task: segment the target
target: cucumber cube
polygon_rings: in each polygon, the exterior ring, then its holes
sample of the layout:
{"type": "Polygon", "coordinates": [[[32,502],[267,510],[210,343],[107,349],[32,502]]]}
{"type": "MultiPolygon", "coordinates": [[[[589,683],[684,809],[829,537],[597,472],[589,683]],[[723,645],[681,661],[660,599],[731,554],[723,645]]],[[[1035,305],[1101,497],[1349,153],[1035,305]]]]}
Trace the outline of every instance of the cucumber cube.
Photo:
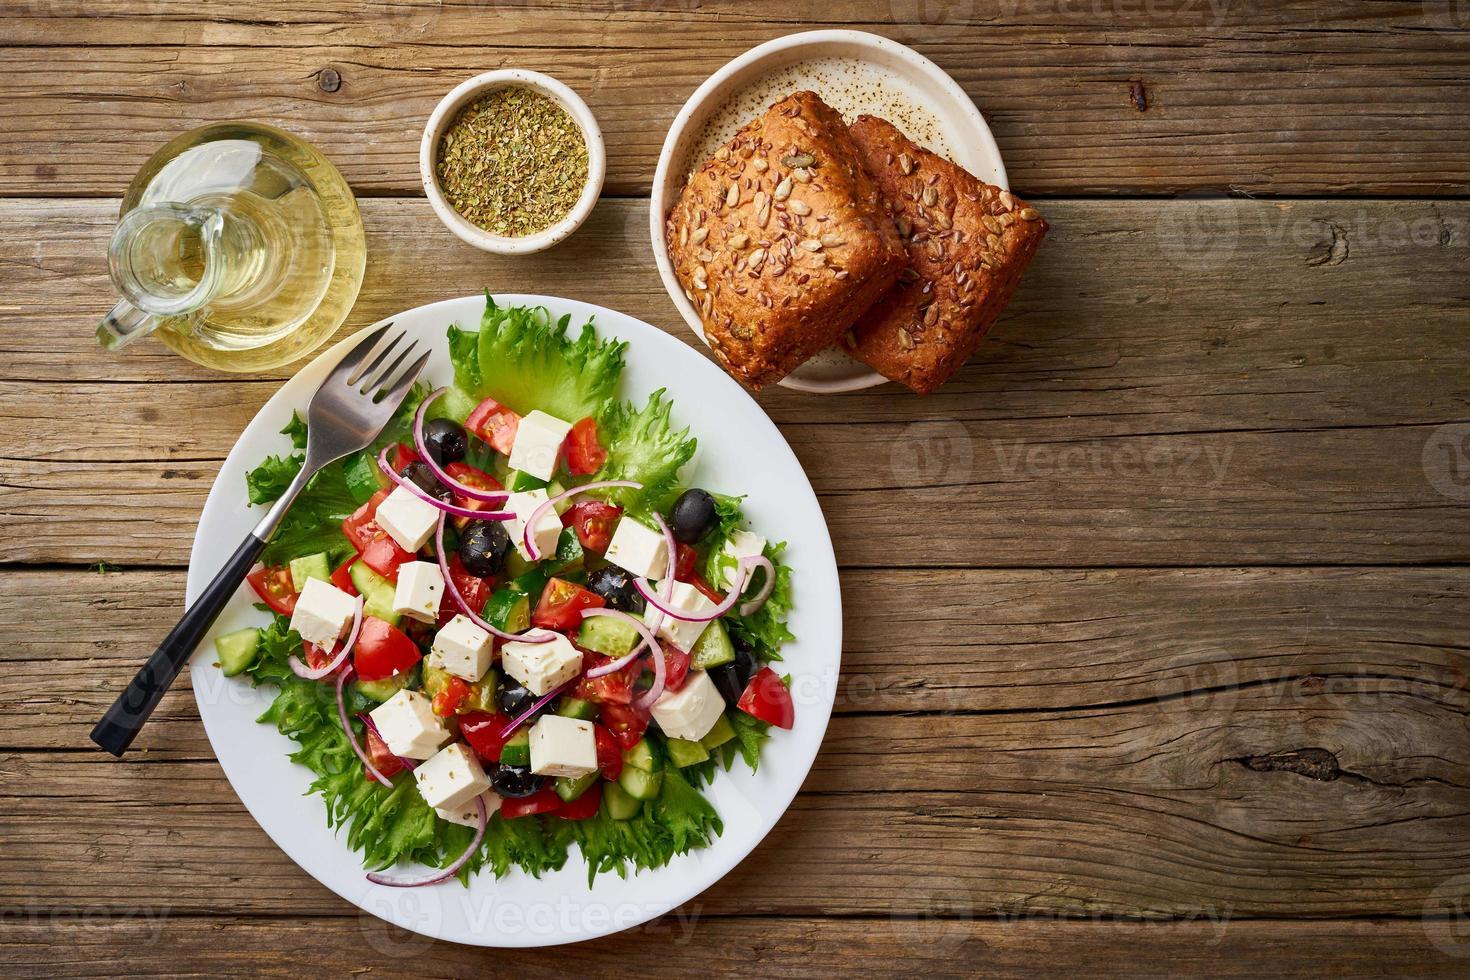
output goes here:
{"type": "Polygon", "coordinates": [[[709,753],[700,742],[678,738],[671,738],[667,741],[666,746],[670,762],[675,766],[681,768],[707,761],[709,753]]]}
{"type": "Polygon", "coordinates": [[[299,592],[304,589],[307,581],[312,578],[330,581],[331,571],[326,553],[319,553],[311,555],[292,559],[289,566],[290,573],[294,590],[299,592]]]}
{"type": "Polygon", "coordinates": [[[699,742],[705,750],[711,751],[735,738],[736,734],[733,726],[726,715],[722,714],[711,729],[699,742]]]}
{"type": "Polygon", "coordinates": [[[630,765],[625,765],[619,778],[619,783],[623,790],[635,800],[649,800],[657,797],[661,788],[663,776],[662,772],[648,772],[630,765]]]}
{"type": "Polygon", "coordinates": [[[261,631],[253,626],[222,635],[216,639],[215,643],[220,666],[224,675],[229,677],[238,675],[253,663],[259,651],[261,631]]]}
{"type": "Polygon", "coordinates": [[[618,782],[610,782],[605,785],[603,791],[603,807],[608,816],[614,820],[628,820],[638,815],[642,807],[642,801],[633,797],[626,792],[618,782]]]}
{"type": "Polygon", "coordinates": [[[555,782],[555,793],[565,802],[572,802],[583,795],[599,777],[599,773],[595,771],[578,777],[558,777],[555,782]]]}

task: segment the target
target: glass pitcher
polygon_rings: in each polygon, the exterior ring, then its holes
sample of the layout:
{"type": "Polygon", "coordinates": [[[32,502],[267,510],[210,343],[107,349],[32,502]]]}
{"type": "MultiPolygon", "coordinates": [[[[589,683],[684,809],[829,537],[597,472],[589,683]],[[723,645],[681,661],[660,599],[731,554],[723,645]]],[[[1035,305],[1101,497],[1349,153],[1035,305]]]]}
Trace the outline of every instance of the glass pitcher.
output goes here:
{"type": "Polygon", "coordinates": [[[100,323],[96,337],[105,348],[116,349],[155,331],[165,345],[199,364],[226,371],[263,371],[298,359],[325,341],[345,319],[361,287],[365,262],[364,228],[353,196],[341,173],[313,147],[288,133],[255,122],[215,124],[178,136],[150,158],[129,187],[109,249],[110,276],[122,298],[100,323]]]}

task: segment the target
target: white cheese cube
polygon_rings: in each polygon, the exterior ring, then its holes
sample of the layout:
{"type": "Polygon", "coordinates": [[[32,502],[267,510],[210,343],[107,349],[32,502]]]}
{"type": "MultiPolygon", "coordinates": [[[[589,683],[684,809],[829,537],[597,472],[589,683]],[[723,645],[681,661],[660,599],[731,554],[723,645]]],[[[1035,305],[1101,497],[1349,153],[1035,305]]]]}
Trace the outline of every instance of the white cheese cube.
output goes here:
{"type": "Polygon", "coordinates": [[[444,748],[412,771],[420,793],[430,807],[452,811],[459,809],[490,788],[490,779],[485,773],[477,756],[464,743],[454,743],[444,748]]]}
{"type": "MultiPolygon", "coordinates": [[[[472,827],[476,826],[479,820],[473,798],[460,807],[453,809],[439,807],[435,809],[436,814],[441,818],[447,821],[472,827]]],[[[477,798],[484,800],[487,819],[499,810],[503,802],[501,797],[492,790],[487,790],[477,798]]]]}
{"type": "MultiPolygon", "coordinates": [[[[528,561],[531,557],[525,543],[525,529],[535,511],[549,499],[546,489],[536,489],[529,491],[508,494],[505,508],[516,516],[503,523],[518,553],[528,561]]],[[[537,522],[532,534],[539,553],[543,558],[554,552],[562,529],[561,522],[553,507],[546,509],[543,515],[537,522]]]]}
{"type": "Polygon", "coordinates": [[[736,530],[725,543],[720,552],[721,580],[720,585],[726,589],[738,586],[739,559],[762,556],[767,543],[764,537],[747,531],[736,530]]]}
{"type": "Polygon", "coordinates": [[[438,618],[440,601],[444,591],[444,579],[437,562],[414,561],[405,563],[399,567],[394,600],[394,610],[401,615],[429,623],[435,622],[438,618]]]}
{"type": "Polygon", "coordinates": [[[668,557],[667,543],[663,534],[624,514],[620,519],[606,549],[605,558],[634,575],[649,579],[663,578],[668,572],[668,557]]]}
{"type": "Polygon", "coordinates": [[[368,713],[391,752],[403,758],[420,760],[431,758],[450,735],[440,718],[433,713],[430,700],[421,694],[404,689],[397,692],[387,701],[368,713]]]}
{"type": "MultiPolygon", "coordinates": [[[[708,626],[710,621],[689,621],[662,614],[650,603],[644,611],[644,622],[650,624],[662,615],[662,620],[656,634],[686,652],[690,651],[708,626]]],[[[670,598],[665,604],[671,608],[695,614],[706,613],[716,605],[690,583],[675,582],[670,598]]]]}
{"type": "Polygon", "coordinates": [[[554,473],[562,446],[573,424],[538,410],[534,410],[520,419],[508,462],[511,469],[518,470],[540,479],[549,481],[554,473]]]}
{"type": "Polygon", "coordinates": [[[436,529],[440,513],[438,509],[405,487],[398,486],[381,503],[377,509],[375,518],[379,526],[403,549],[410,552],[416,552],[425,545],[436,529]]]}
{"type": "Polygon", "coordinates": [[[529,733],[529,747],[532,772],[539,775],[563,777],[576,777],[585,775],[597,769],[595,737],[592,722],[547,714],[534,724],[529,733]]]}
{"type": "Polygon", "coordinates": [[[325,581],[313,578],[307,581],[298,598],[291,617],[289,628],[296,631],[304,641],[325,649],[333,646],[346,630],[356,610],[356,599],[325,581]]]}
{"type": "Polygon", "coordinates": [[[675,692],[665,692],[651,708],[652,717],[668,736],[698,741],[709,732],[723,713],[725,702],[705,671],[694,671],[689,674],[682,688],[675,692]]]}
{"type": "Polygon", "coordinates": [[[553,641],[540,643],[506,641],[501,648],[502,667],[508,675],[521,683],[533,694],[539,697],[576,676],[581,671],[582,655],[566,637],[558,634],[553,641]]]}
{"type": "Polygon", "coordinates": [[[493,641],[490,634],[463,615],[457,615],[438,632],[433,641],[428,661],[431,665],[472,683],[481,679],[490,665],[493,651],[493,641]]]}

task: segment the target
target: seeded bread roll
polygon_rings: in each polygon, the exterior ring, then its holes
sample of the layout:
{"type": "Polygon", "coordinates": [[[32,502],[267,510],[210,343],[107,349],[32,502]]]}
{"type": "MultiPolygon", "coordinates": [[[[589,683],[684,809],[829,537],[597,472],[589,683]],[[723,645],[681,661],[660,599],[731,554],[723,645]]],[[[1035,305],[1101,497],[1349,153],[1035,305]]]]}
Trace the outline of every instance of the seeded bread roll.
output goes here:
{"type": "Polygon", "coordinates": [[[889,208],[907,250],[910,265],[899,283],[858,320],[844,344],[853,354],[885,376],[925,395],[946,381],[970,358],[1009,300],[1049,227],[1034,208],[998,187],[984,183],[960,167],[910,141],[900,130],[881,118],[862,115],[849,129],[889,208]]]}
{"type": "Polygon", "coordinates": [[[732,375],[753,389],[778,381],[806,359],[836,342],[862,313],[894,283],[907,261],[892,220],[885,215],[874,183],[863,168],[842,117],[811,92],[801,91],[784,98],[744,128],[691,176],[665,222],[668,247],[677,277],[702,318],[706,339],[732,375]]]}

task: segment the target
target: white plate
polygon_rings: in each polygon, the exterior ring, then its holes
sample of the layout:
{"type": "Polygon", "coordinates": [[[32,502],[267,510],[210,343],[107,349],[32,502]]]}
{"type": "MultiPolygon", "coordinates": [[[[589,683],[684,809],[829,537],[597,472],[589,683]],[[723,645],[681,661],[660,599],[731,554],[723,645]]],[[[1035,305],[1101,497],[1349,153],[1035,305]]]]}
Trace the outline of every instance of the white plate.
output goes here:
{"type": "MultiPolygon", "coordinates": [[[[671,911],[717,881],[749,853],[785,812],[817,754],[831,711],[840,664],[841,606],[835,562],[825,522],[809,482],[782,435],[738,384],[683,343],[631,317],[591,305],[547,296],[497,296],[502,304],[545,304],[555,317],[570,312],[574,329],[592,317],[600,333],[630,341],[621,395],[641,402],[656,388],[667,386],[677,422],[690,425],[700,449],[686,474],[693,484],[747,496],[745,511],[753,527],[771,540],[787,540],[796,607],[789,624],[799,640],[785,648],[782,670],[792,672],[797,719],[791,732],[774,731],[755,775],[741,764],[716,777],[707,794],[724,820],[725,833],[708,848],[677,858],[666,868],[619,877],[601,874],[589,890],[585,863],[575,849],[563,870],[536,879],[516,870],[500,881],[482,873],[465,888],[455,882],[419,889],[390,889],[367,883],[357,855],[328,827],[321,797],[306,795],[311,773],[286,758],[295,743],[255,720],[270,702],[272,689],[253,690],[243,679],[225,679],[214,664],[213,636],[266,620],[253,606],[248,587],[242,587],[192,661],[192,681],[206,731],[226,776],[257,822],[302,869],[347,900],[374,915],[428,936],[481,946],[545,946],[603,936],[671,911]]],[[[246,508],[243,475],[266,455],[290,450],[280,430],[357,338],[353,336],[321,355],[281,388],[248,426],[228,456],[206,502],[191,555],[186,601],[193,601],[258,518],[258,508],[246,508]]],[[[474,329],[484,308],[481,296],[428,305],[390,318],[434,351],[424,378],[441,385],[453,379],[444,334],[451,321],[474,329]]]]}
{"type": "MultiPolygon", "coordinates": [[[[668,294],[692,330],[704,340],[701,318],[676,279],[664,239],[664,221],[689,173],[771,103],[801,88],[814,91],[850,121],[862,112],[885,117],[916,142],[962,166],[978,178],[1004,188],[1008,186],[1004,165],[988,125],[969,97],[942,69],[907,46],[872,33],[847,30],[825,30],[793,34],[761,44],[725,65],[698,88],[677,115],[664,142],[653,183],[650,212],[650,230],[654,256],[668,294]]],[[[807,361],[778,383],[786,387],[819,394],[852,391],[882,384],[887,379],[835,347],[807,361]]]]}

